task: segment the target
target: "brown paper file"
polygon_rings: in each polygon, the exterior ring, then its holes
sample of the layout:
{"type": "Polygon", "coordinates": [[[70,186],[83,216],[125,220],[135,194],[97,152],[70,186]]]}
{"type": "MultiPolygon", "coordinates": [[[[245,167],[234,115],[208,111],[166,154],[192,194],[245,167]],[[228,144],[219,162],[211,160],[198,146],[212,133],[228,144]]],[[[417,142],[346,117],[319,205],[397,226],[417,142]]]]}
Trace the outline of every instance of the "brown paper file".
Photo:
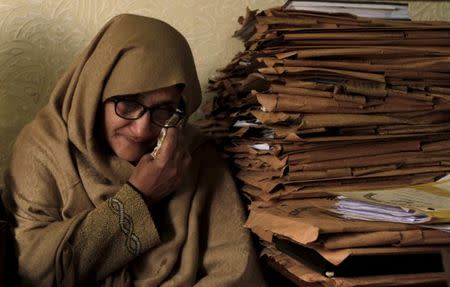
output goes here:
{"type": "Polygon", "coordinates": [[[431,92],[436,93],[440,93],[448,95],[450,95],[450,88],[448,87],[430,87],[427,89],[431,92]]]}
{"type": "MultiPolygon", "coordinates": [[[[347,70],[335,69],[320,68],[310,67],[269,67],[265,68],[261,68],[257,71],[263,74],[289,74],[287,75],[294,74],[306,74],[310,73],[314,75],[321,73],[325,75],[332,75],[350,78],[354,78],[359,79],[366,80],[383,83],[386,81],[384,75],[347,70]]],[[[396,74],[392,75],[395,76],[396,74]]]]}
{"type": "Polygon", "coordinates": [[[286,87],[295,87],[300,88],[317,90],[322,91],[327,91],[335,89],[333,84],[329,84],[314,82],[303,81],[293,78],[284,78],[282,79],[278,79],[284,82],[286,87]]]}
{"type": "Polygon", "coordinates": [[[321,237],[321,242],[326,249],[338,249],[356,247],[361,247],[389,245],[400,246],[429,245],[450,245],[450,233],[437,230],[421,229],[416,230],[394,231],[384,231],[360,233],[348,233],[334,234],[321,237]]]}
{"type": "Polygon", "coordinates": [[[450,171],[450,166],[446,165],[444,160],[442,167],[439,162],[436,162],[404,166],[399,168],[397,165],[391,165],[377,166],[366,168],[351,168],[332,169],[324,171],[312,171],[290,172],[284,177],[282,179],[281,183],[296,182],[303,184],[313,182],[322,182],[334,180],[336,181],[343,180],[350,180],[353,178],[380,178],[400,176],[419,174],[426,174],[440,172],[445,173],[450,171]]]}
{"type": "Polygon", "coordinates": [[[300,97],[286,94],[265,94],[257,93],[257,99],[266,112],[290,112],[331,113],[363,113],[362,105],[349,102],[339,102],[333,99],[305,96],[300,97]]]}
{"type": "MultiPolygon", "coordinates": [[[[433,108],[432,103],[424,102],[418,102],[415,100],[405,99],[393,97],[387,97],[384,102],[373,106],[365,106],[358,103],[339,101],[333,99],[318,97],[302,96],[302,97],[286,94],[269,94],[255,93],[258,101],[265,111],[270,112],[288,112],[319,113],[351,114],[372,113],[385,113],[423,111],[432,110],[433,108]]],[[[440,110],[450,110],[450,105],[442,104],[436,108],[440,110]]]]}
{"type": "Polygon", "coordinates": [[[447,111],[440,112],[438,111],[434,111],[430,112],[426,112],[425,114],[412,117],[411,118],[414,122],[424,124],[430,124],[441,123],[450,122],[450,113],[447,111]]]}
{"type": "Polygon", "coordinates": [[[250,113],[254,116],[263,124],[271,124],[289,122],[294,122],[298,120],[300,116],[300,114],[286,113],[269,113],[261,111],[255,110],[254,110],[250,113]]]}
{"type": "MultiPolygon", "coordinates": [[[[346,39],[332,41],[326,40],[295,40],[296,39],[288,41],[290,45],[306,46],[319,45],[324,46],[331,45],[364,46],[424,46],[424,41],[420,39],[408,39],[400,40],[396,39],[376,40],[344,40],[346,39]]],[[[448,39],[438,39],[427,39],[427,43],[431,46],[435,46],[448,47],[448,39]]],[[[261,40],[256,43],[255,48],[259,45],[263,44],[265,42],[261,40]]],[[[285,38],[278,38],[277,41],[283,41],[285,38]]],[[[268,45],[273,44],[269,42],[264,44],[268,45]]]]}
{"type": "Polygon", "coordinates": [[[382,98],[386,96],[387,95],[385,83],[381,83],[370,81],[365,81],[353,79],[352,80],[348,80],[344,81],[341,83],[345,88],[347,92],[359,94],[372,97],[377,97],[382,98]]]}
{"type": "MultiPolygon", "coordinates": [[[[450,52],[445,48],[419,47],[397,46],[376,46],[374,47],[348,47],[342,48],[336,47],[332,48],[318,47],[314,49],[307,49],[304,47],[297,52],[297,58],[302,59],[324,57],[341,57],[349,56],[363,58],[375,58],[379,59],[380,56],[398,57],[402,56],[415,57],[420,57],[438,55],[450,55],[450,52]]],[[[288,53],[286,56],[293,56],[294,51],[288,53]]],[[[277,57],[281,59],[283,57],[277,57]]]]}
{"type": "Polygon", "coordinates": [[[337,33],[328,33],[324,32],[318,33],[305,33],[299,34],[293,33],[287,34],[283,37],[288,40],[292,39],[295,40],[323,39],[328,39],[332,40],[345,39],[371,40],[384,39],[402,39],[406,38],[413,39],[411,38],[424,39],[437,39],[435,38],[450,39],[450,33],[447,31],[390,31],[374,31],[354,32],[341,31],[337,33]]]}
{"type": "Polygon", "coordinates": [[[257,172],[258,171],[273,170],[279,170],[285,167],[287,163],[287,158],[281,159],[281,160],[274,156],[262,155],[258,155],[257,157],[253,158],[234,159],[234,162],[239,165],[243,167],[256,167],[257,172]]]}
{"type": "Polygon", "coordinates": [[[254,199],[268,201],[274,201],[292,199],[301,199],[315,197],[324,197],[332,195],[333,192],[359,190],[365,190],[383,188],[389,188],[400,187],[408,185],[422,184],[432,182],[447,174],[440,171],[440,173],[416,174],[390,177],[343,179],[324,181],[296,182],[284,182],[279,179],[273,180],[264,180],[261,182],[255,182],[250,176],[249,179],[241,178],[248,186],[243,186],[243,191],[251,195],[254,199]]]}
{"type": "MultiPolygon", "coordinates": [[[[273,93],[290,94],[300,96],[314,96],[327,98],[331,98],[335,97],[333,92],[319,90],[303,88],[299,87],[292,87],[281,85],[276,85],[272,84],[270,87],[270,91],[273,93]]],[[[366,101],[362,102],[363,103],[366,101]]]]}
{"type": "Polygon", "coordinates": [[[408,159],[413,157],[417,157],[423,153],[419,152],[399,152],[397,153],[391,153],[378,155],[378,154],[366,156],[357,156],[350,158],[330,160],[318,162],[308,163],[302,163],[294,165],[289,165],[289,171],[304,170],[319,170],[342,167],[365,167],[381,165],[398,164],[403,164],[408,159]]]}
{"type": "Polygon", "coordinates": [[[441,123],[437,124],[420,125],[410,126],[401,125],[383,126],[377,127],[377,131],[381,134],[405,134],[426,133],[430,134],[435,133],[446,132],[450,130],[450,123],[441,123]]]}
{"type": "MultiPolygon", "coordinates": [[[[356,106],[362,105],[364,106],[367,102],[366,98],[362,96],[344,94],[332,91],[326,91],[310,89],[295,87],[290,87],[286,85],[276,85],[272,84],[270,88],[270,92],[274,93],[295,95],[298,96],[308,96],[328,98],[332,98],[337,101],[347,102],[351,102],[357,104],[356,106]]],[[[334,86],[334,89],[338,90],[340,86],[334,86]]]]}
{"type": "Polygon", "coordinates": [[[261,254],[261,258],[265,260],[268,264],[271,267],[285,277],[292,281],[296,286],[309,287],[320,287],[327,286],[326,283],[332,279],[330,279],[320,274],[301,264],[301,263],[278,250],[273,246],[268,246],[262,250],[261,254]]]}
{"type": "Polygon", "coordinates": [[[449,102],[450,100],[450,95],[441,93],[429,92],[428,91],[427,96],[434,98],[432,99],[441,99],[442,101],[449,102]]]}
{"type": "Polygon", "coordinates": [[[447,73],[431,72],[419,70],[420,71],[402,70],[388,70],[386,71],[385,72],[385,76],[388,77],[406,79],[421,79],[425,78],[430,79],[445,80],[449,80],[450,78],[450,74],[447,73]]]}
{"type": "Polygon", "coordinates": [[[333,169],[318,171],[309,171],[293,172],[289,172],[286,177],[288,181],[302,181],[321,180],[319,179],[327,180],[341,178],[352,178],[352,169],[348,168],[340,168],[338,169],[333,169]]]}
{"type": "Polygon", "coordinates": [[[260,141],[242,139],[233,141],[233,146],[226,146],[225,149],[228,152],[235,154],[235,157],[247,157],[247,155],[238,156],[241,154],[250,154],[257,155],[268,154],[276,156],[280,154],[282,147],[278,142],[268,140],[267,144],[270,144],[270,150],[257,150],[251,147],[253,144],[263,143],[260,141]]]}
{"type": "MultiPolygon", "coordinates": [[[[272,179],[272,175],[268,176],[269,174],[273,174],[273,170],[272,172],[267,171],[263,173],[259,172],[251,172],[241,171],[235,176],[244,182],[261,190],[266,193],[269,193],[279,186],[282,185],[282,181],[278,178],[272,179]]],[[[282,172],[276,170],[277,176],[281,178],[282,172]]]]}
{"type": "Polygon", "coordinates": [[[349,168],[331,169],[323,171],[302,171],[298,172],[296,171],[287,173],[281,180],[280,183],[284,184],[294,182],[301,183],[301,184],[313,182],[320,182],[346,180],[350,180],[353,178],[380,178],[400,176],[419,174],[425,174],[441,172],[445,174],[446,172],[450,171],[450,167],[443,161],[441,166],[441,162],[438,162],[410,164],[400,167],[396,165],[385,165],[362,168],[349,168]]]}
{"type": "Polygon", "coordinates": [[[297,136],[297,138],[285,138],[288,140],[295,142],[301,141],[302,142],[307,142],[311,143],[316,142],[324,142],[347,141],[357,141],[380,140],[384,140],[388,139],[390,140],[395,139],[408,138],[415,137],[413,138],[422,137],[427,137],[431,135],[444,135],[449,133],[438,132],[440,133],[426,134],[428,133],[407,134],[383,135],[353,135],[331,136],[325,136],[309,137],[307,138],[302,136],[302,137],[297,136]]]}
{"type": "Polygon", "coordinates": [[[360,176],[362,177],[379,177],[398,176],[416,174],[423,174],[437,172],[441,172],[446,173],[450,170],[450,166],[421,166],[417,167],[407,167],[399,169],[394,170],[382,171],[369,174],[365,175],[360,176]]]}
{"type": "Polygon", "coordinates": [[[269,67],[279,65],[294,67],[296,66],[301,67],[316,67],[334,69],[338,68],[347,70],[365,72],[375,72],[409,69],[419,69],[420,71],[435,72],[450,72],[450,60],[448,57],[436,58],[420,58],[412,60],[410,59],[405,60],[392,58],[378,60],[378,59],[367,61],[371,57],[365,57],[366,62],[347,60],[300,60],[279,60],[272,58],[264,58],[263,61],[269,67]]]}
{"type": "Polygon", "coordinates": [[[307,153],[298,153],[289,155],[289,163],[294,162],[310,163],[336,159],[352,158],[360,156],[365,156],[383,154],[387,154],[397,152],[415,152],[420,151],[420,140],[400,140],[395,142],[390,141],[373,143],[352,144],[342,147],[328,149],[330,150],[311,151],[307,153]]]}
{"type": "Polygon", "coordinates": [[[425,152],[429,152],[445,150],[450,150],[450,140],[444,140],[442,141],[434,142],[422,145],[422,150],[425,152]]]}
{"type": "Polygon", "coordinates": [[[281,18],[275,17],[262,17],[261,16],[257,17],[258,24],[279,24],[300,25],[314,25],[318,23],[318,21],[316,20],[308,20],[310,19],[305,20],[300,18],[285,18],[279,17],[281,18]]]}
{"type": "MultiPolygon", "coordinates": [[[[331,208],[334,204],[334,200],[328,199],[306,199],[302,200],[292,200],[275,203],[271,207],[263,208],[255,208],[256,204],[252,204],[250,214],[245,226],[259,235],[258,231],[263,230],[273,235],[280,235],[293,241],[300,244],[309,244],[314,242],[323,234],[347,232],[369,232],[390,230],[392,231],[416,229],[414,226],[403,224],[360,221],[356,220],[345,220],[327,211],[327,208],[331,208]]],[[[265,233],[266,239],[268,233],[265,233]]]]}
{"type": "Polygon", "coordinates": [[[378,125],[405,124],[413,124],[413,121],[387,116],[380,115],[346,114],[306,114],[302,116],[300,126],[299,124],[299,129],[308,129],[322,127],[344,127],[348,126],[353,127],[361,126],[378,125]]]}
{"type": "Polygon", "coordinates": [[[254,90],[263,91],[269,89],[270,85],[270,82],[264,78],[265,77],[258,73],[251,73],[244,79],[240,81],[240,85],[238,88],[239,92],[251,92],[249,91],[254,90]]]}

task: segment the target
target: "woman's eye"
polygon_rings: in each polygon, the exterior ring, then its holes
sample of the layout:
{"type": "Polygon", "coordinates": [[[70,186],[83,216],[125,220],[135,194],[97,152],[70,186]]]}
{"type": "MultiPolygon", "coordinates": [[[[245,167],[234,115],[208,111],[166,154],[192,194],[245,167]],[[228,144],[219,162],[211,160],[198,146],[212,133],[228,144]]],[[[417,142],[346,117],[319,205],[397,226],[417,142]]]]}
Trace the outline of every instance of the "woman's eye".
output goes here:
{"type": "Polygon", "coordinates": [[[156,109],[152,111],[152,116],[155,121],[157,121],[162,124],[172,116],[174,112],[170,109],[156,109]]]}
{"type": "Polygon", "coordinates": [[[118,106],[117,107],[120,113],[122,114],[126,114],[134,112],[141,109],[142,107],[141,105],[136,102],[123,100],[123,101],[118,102],[118,106]]]}

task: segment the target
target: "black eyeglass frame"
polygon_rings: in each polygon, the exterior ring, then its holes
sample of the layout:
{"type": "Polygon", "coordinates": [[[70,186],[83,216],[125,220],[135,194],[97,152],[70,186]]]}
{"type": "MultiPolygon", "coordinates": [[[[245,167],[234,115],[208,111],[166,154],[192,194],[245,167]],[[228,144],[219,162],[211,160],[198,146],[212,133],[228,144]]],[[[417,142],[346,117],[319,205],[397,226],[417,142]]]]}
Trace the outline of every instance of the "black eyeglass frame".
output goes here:
{"type": "Polygon", "coordinates": [[[121,118],[128,120],[136,120],[142,117],[146,112],[150,112],[150,117],[153,123],[159,127],[164,127],[168,128],[177,126],[180,122],[184,120],[185,114],[181,107],[175,108],[157,108],[159,107],[154,108],[148,107],[135,100],[130,99],[118,96],[108,99],[114,103],[114,108],[116,115],[120,117],[121,118]],[[119,114],[117,110],[117,103],[124,101],[132,102],[143,108],[141,112],[136,116],[138,117],[125,117],[119,114]],[[170,111],[176,114],[178,114],[178,121],[169,125],[166,122],[162,124],[159,123],[153,119],[153,111],[155,110],[163,110],[170,111]]]}

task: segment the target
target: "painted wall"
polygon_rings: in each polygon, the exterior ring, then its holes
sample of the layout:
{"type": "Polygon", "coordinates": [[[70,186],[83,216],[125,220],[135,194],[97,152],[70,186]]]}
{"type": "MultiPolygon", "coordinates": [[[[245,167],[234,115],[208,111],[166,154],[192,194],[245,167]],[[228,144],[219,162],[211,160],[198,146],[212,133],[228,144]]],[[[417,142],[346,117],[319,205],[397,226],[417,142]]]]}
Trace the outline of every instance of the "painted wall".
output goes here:
{"type": "MultiPolygon", "coordinates": [[[[262,9],[284,4],[285,0],[185,0],[179,1],[153,0],[0,0],[0,174],[3,174],[10,148],[17,134],[24,124],[33,118],[37,110],[45,104],[51,91],[57,80],[76,54],[82,50],[107,20],[120,13],[132,13],[159,18],[169,23],[185,35],[191,45],[196,62],[202,87],[206,88],[208,76],[213,75],[215,70],[227,64],[236,52],[243,48],[242,43],[232,37],[234,31],[240,27],[236,19],[245,13],[246,6],[252,9],[262,9]]],[[[410,1],[410,15],[417,20],[443,20],[450,21],[450,1],[410,1]]]]}

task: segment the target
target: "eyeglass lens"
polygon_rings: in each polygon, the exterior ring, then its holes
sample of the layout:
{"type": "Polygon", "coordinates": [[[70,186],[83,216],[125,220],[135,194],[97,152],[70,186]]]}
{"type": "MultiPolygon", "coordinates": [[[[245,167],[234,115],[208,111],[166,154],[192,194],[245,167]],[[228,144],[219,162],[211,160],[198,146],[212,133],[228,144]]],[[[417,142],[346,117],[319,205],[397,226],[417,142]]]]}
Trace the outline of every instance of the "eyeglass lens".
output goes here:
{"type": "MultiPolygon", "coordinates": [[[[147,108],[138,102],[130,100],[122,99],[115,102],[116,106],[115,109],[117,114],[121,117],[132,120],[139,118],[146,112],[147,108]]],[[[173,114],[175,113],[175,109],[165,108],[156,108],[154,109],[150,109],[151,120],[156,124],[162,126],[164,125],[166,121],[170,119],[173,114]]]]}

